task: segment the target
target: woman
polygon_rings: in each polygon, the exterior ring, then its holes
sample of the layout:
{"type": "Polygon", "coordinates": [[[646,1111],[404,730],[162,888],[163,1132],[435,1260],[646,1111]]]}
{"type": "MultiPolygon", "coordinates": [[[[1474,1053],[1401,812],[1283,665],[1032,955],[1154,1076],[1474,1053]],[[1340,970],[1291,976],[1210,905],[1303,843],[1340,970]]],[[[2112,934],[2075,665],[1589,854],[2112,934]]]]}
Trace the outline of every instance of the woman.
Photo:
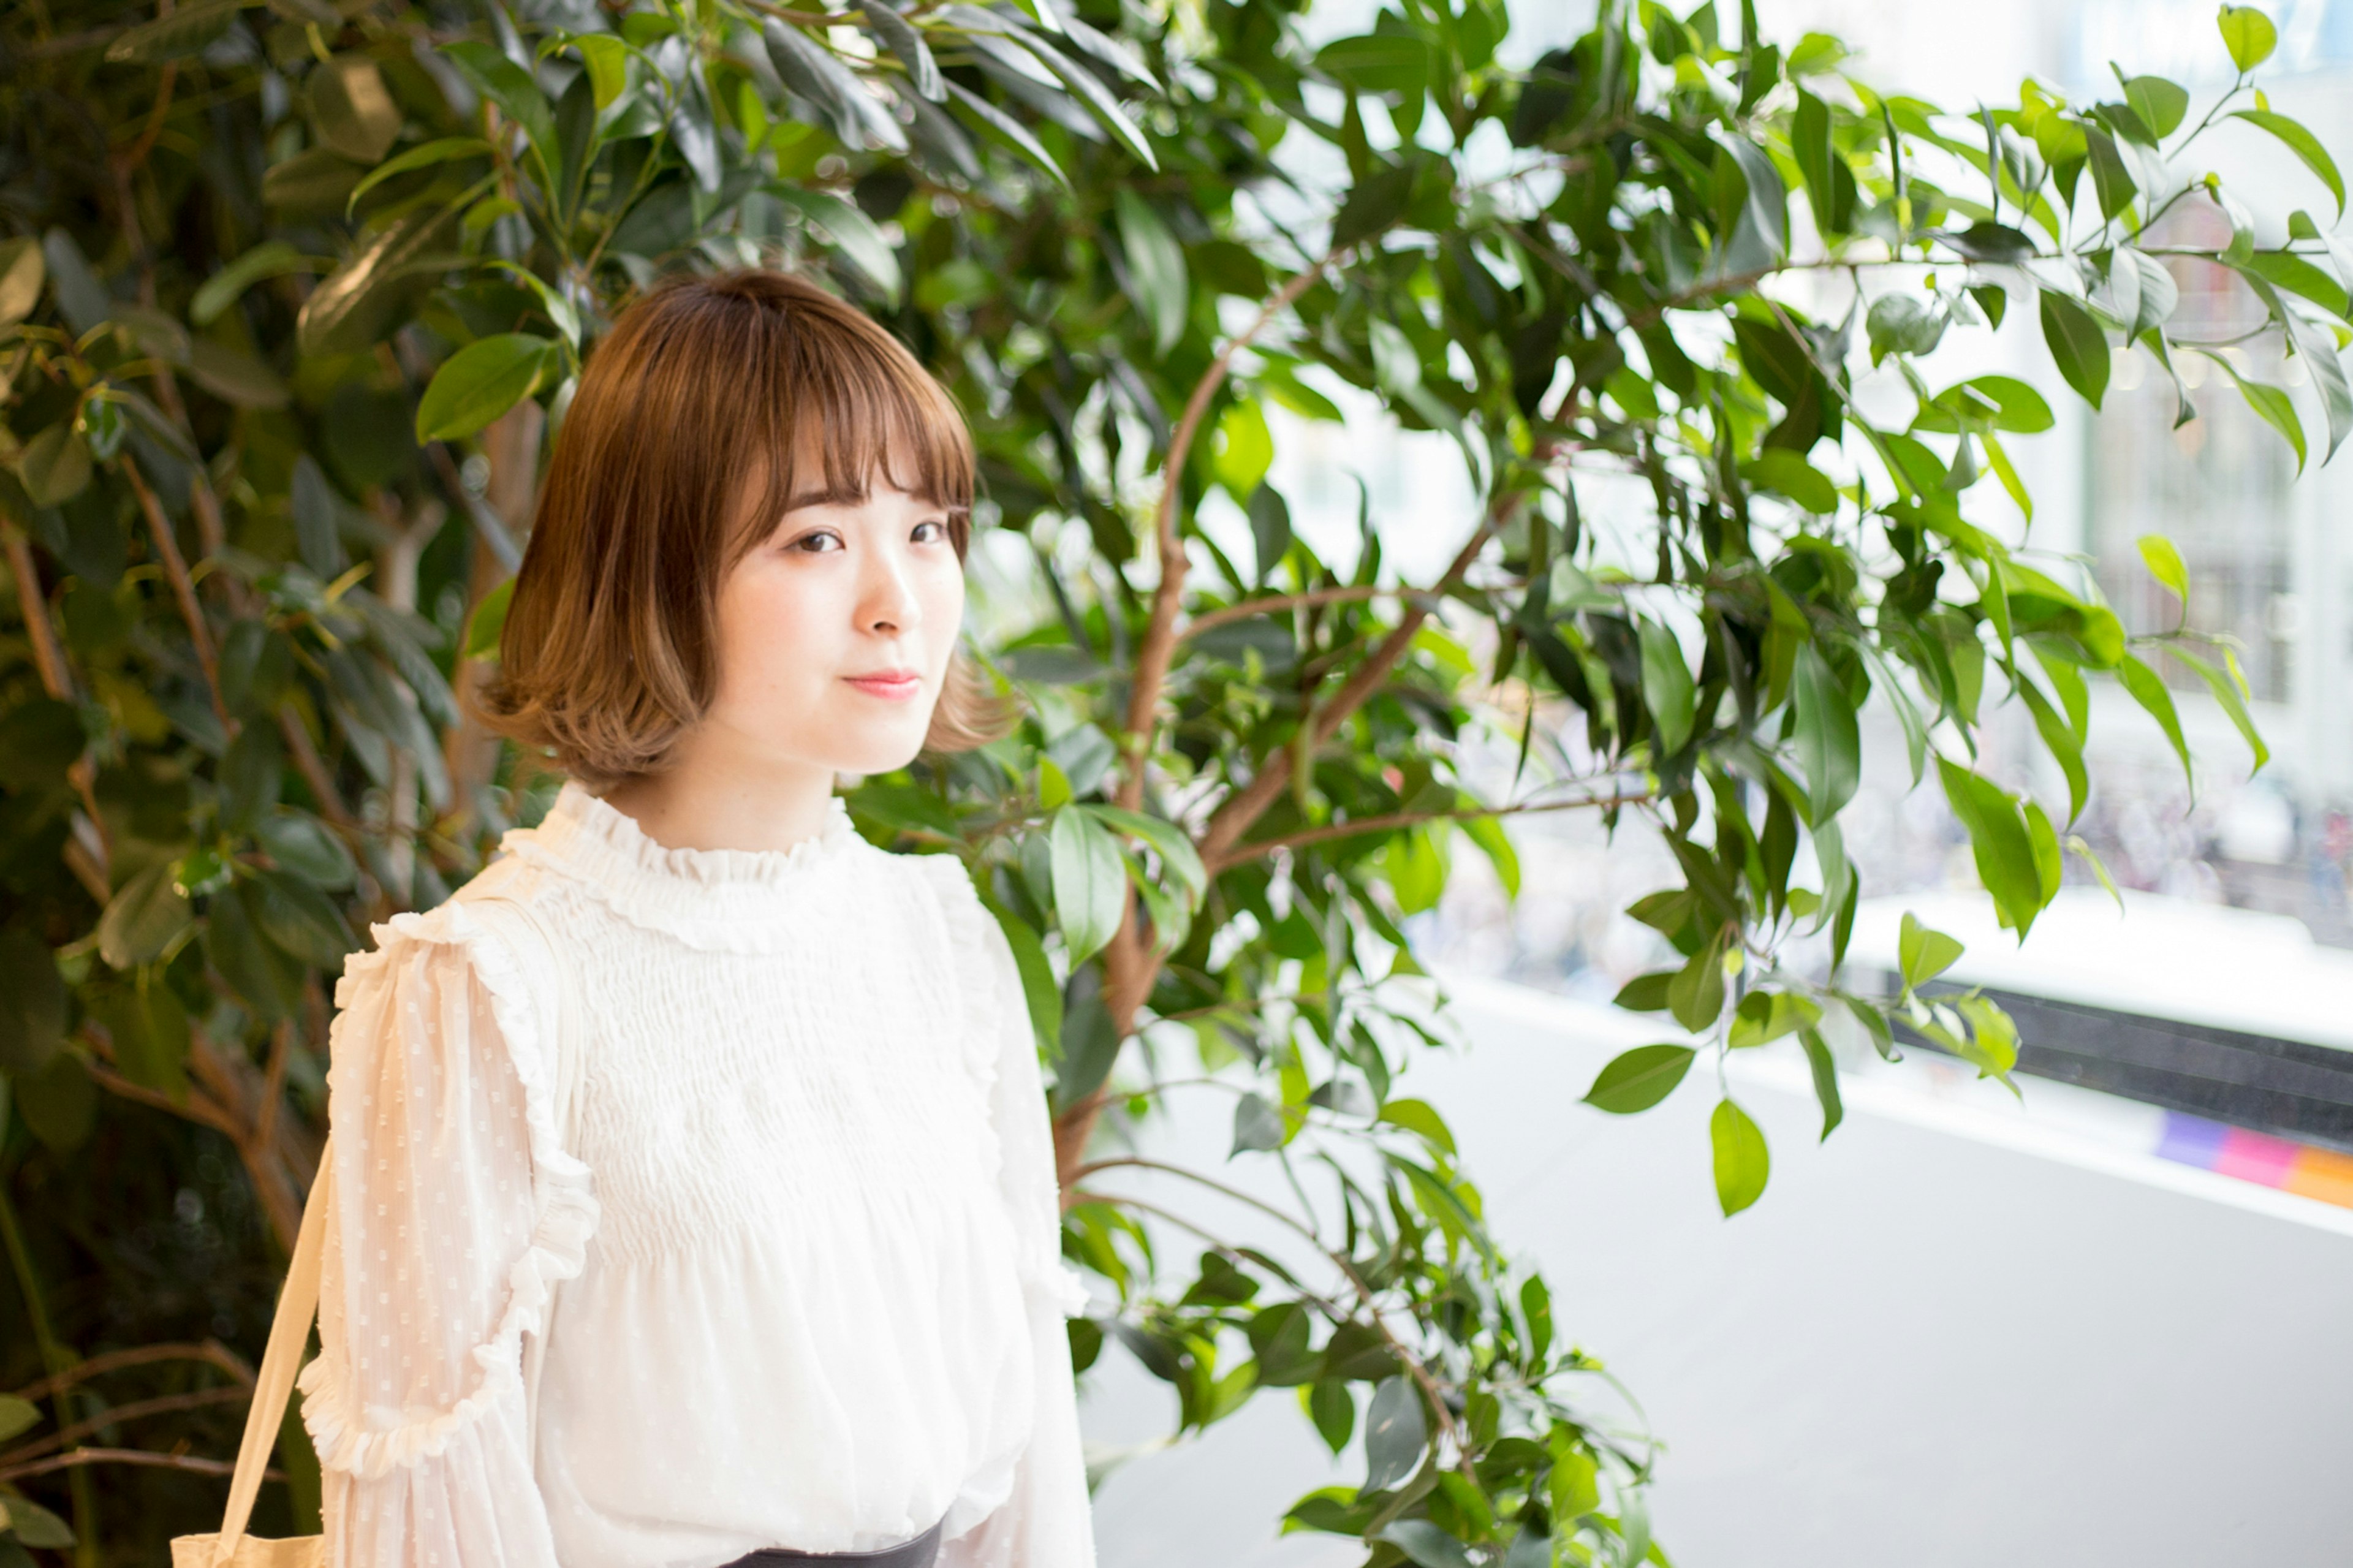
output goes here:
{"type": "Polygon", "coordinates": [[[1085,1300],[1061,1262],[1050,1140],[1018,971],[956,858],[885,854],[855,834],[832,784],[986,740],[995,715],[955,651],[973,481],[970,437],[945,393],[873,321],[807,282],[744,271],[670,285],[631,308],[594,353],[557,441],[483,710],[495,729],[556,757],[572,779],[540,827],[507,835],[503,858],[439,910],[395,919],[342,981],[330,1078],[336,1192],[326,1244],[320,1356],[303,1373],[304,1417],[323,1463],[329,1562],[347,1568],[700,1568],[860,1554],[894,1568],[1083,1568],[1093,1561],[1063,1318],[1085,1300]]]}

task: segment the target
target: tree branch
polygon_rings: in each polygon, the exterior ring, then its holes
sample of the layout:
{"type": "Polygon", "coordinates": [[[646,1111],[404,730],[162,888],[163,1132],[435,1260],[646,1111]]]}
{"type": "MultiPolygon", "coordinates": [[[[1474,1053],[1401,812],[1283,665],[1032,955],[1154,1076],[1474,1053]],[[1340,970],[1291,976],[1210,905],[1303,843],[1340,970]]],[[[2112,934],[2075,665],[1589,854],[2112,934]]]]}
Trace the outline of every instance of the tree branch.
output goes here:
{"type": "Polygon", "coordinates": [[[126,456],[120,468],[130,483],[149,524],[157,556],[167,578],[202,670],[213,707],[227,735],[235,736],[238,726],[227,707],[221,689],[215,649],[185,560],[180,552],[170,519],[132,460],[126,456]]]}
{"type": "Polygon", "coordinates": [[[119,1423],[158,1415],[225,1405],[250,1405],[253,1393],[250,1387],[232,1386],[167,1395],[113,1406],[47,1436],[0,1455],[0,1472],[5,1472],[119,1423]]]}
{"type": "Polygon", "coordinates": [[[1656,791],[1645,790],[1553,801],[1531,802],[1462,810],[1394,813],[1320,826],[1274,838],[1241,842],[1214,861],[1204,862],[1212,873],[1272,852],[1321,842],[1384,832],[1430,821],[1458,821],[1573,809],[1603,808],[1644,803],[1656,798],[1656,791]]]}
{"type": "Polygon", "coordinates": [[[16,1396],[33,1403],[50,1396],[55,1392],[110,1373],[164,1361],[186,1360],[205,1363],[216,1366],[248,1389],[255,1384],[255,1372],[241,1359],[216,1340],[196,1343],[166,1343],[141,1346],[99,1355],[15,1391],[16,1396]]]}
{"type": "Polygon", "coordinates": [[[1429,595],[1430,591],[1409,585],[1359,584],[1247,599],[1225,607],[1191,617],[1177,635],[1179,641],[1188,640],[1216,627],[1283,609],[1308,608],[1330,604],[1356,602],[1392,596],[1408,598],[1429,595]]]}
{"type": "MultiPolygon", "coordinates": [[[[84,1448],[0,1471],[0,1481],[10,1481],[92,1464],[113,1463],[165,1468],[214,1477],[233,1477],[236,1468],[233,1462],[139,1449],[84,1448]]],[[[282,1481],[286,1479],[284,1471],[272,1468],[264,1470],[263,1479],[282,1481]]]]}
{"type": "Polygon", "coordinates": [[[1335,254],[1328,254],[1297,274],[1264,302],[1249,326],[1227,342],[1193,389],[1174,434],[1164,467],[1164,480],[1155,525],[1161,576],[1155,588],[1150,618],[1137,652],[1126,722],[1127,767],[1118,793],[1118,804],[1129,810],[1141,809],[1146,765],[1159,703],[1176,643],[1184,585],[1188,567],[1176,517],[1186,464],[1210,402],[1229,377],[1234,357],[1331,268],[1335,254]]]}

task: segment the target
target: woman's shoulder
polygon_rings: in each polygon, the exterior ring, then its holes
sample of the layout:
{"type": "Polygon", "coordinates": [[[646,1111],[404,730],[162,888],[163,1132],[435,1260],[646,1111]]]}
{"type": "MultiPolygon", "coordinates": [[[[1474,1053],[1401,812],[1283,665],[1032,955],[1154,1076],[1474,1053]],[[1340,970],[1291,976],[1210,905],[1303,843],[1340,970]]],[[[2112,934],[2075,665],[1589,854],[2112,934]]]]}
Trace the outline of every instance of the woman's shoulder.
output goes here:
{"type": "Polygon", "coordinates": [[[528,992],[529,942],[519,939],[514,911],[544,919],[553,897],[544,875],[512,856],[497,859],[438,905],[424,910],[400,912],[371,926],[372,949],[351,956],[337,988],[338,1005],[347,1005],[357,989],[387,981],[403,959],[429,951],[474,973],[492,993],[519,998],[528,992]]]}

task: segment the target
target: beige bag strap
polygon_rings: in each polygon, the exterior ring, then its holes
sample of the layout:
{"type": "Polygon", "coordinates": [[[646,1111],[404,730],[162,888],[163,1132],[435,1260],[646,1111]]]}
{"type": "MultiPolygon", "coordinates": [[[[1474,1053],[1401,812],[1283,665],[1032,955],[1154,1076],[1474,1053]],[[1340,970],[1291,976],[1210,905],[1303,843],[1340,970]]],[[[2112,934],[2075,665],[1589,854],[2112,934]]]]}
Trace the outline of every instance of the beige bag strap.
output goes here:
{"type": "Polygon", "coordinates": [[[334,1152],[331,1140],[321,1154],[318,1177],[312,1185],[259,1373],[235,1468],[227,1507],[213,1558],[215,1564],[227,1564],[236,1554],[282,1424],[318,1304],[325,1220],[333,1203],[334,1152]]]}

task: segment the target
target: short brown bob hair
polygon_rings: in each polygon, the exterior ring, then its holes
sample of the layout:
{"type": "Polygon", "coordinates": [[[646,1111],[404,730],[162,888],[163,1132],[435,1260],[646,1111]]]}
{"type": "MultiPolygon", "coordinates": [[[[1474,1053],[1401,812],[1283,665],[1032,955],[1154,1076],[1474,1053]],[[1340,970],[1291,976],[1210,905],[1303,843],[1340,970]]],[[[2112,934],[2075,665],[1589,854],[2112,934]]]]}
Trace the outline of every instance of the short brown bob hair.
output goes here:
{"type": "MultiPolygon", "coordinates": [[[[595,790],[662,768],[678,734],[702,718],[715,690],[717,598],[727,572],[764,538],[797,495],[863,498],[873,475],[945,510],[959,561],[968,550],[976,460],[969,431],[949,395],[903,345],[861,310],[805,279],[772,270],[745,269],[670,281],[628,308],[591,355],[556,441],[500,642],[499,669],[471,703],[484,725],[527,746],[552,750],[565,770],[595,790]]],[[[924,742],[930,752],[972,750],[1006,731],[1007,711],[960,649],[954,657],[924,742]]]]}

